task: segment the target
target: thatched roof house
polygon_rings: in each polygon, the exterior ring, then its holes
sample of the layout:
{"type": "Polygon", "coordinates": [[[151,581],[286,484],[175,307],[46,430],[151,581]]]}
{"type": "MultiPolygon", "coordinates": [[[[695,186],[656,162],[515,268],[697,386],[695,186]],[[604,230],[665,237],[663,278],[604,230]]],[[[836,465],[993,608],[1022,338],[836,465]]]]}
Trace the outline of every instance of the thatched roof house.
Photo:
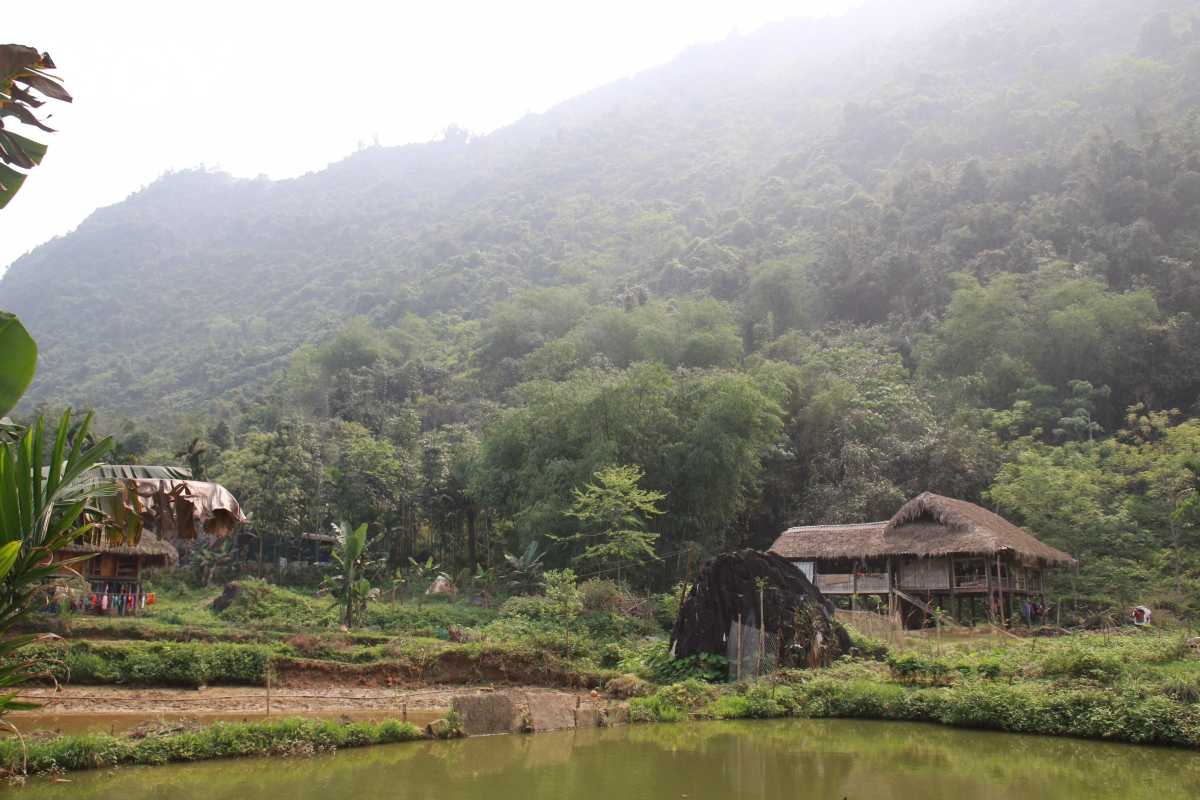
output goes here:
{"type": "Polygon", "coordinates": [[[1039,566],[1057,566],[1073,564],[1074,560],[1067,554],[1043,543],[1005,519],[975,504],[925,492],[908,502],[888,521],[839,525],[822,525],[791,528],[784,532],[769,549],[791,560],[839,559],[900,557],[939,558],[950,556],[985,556],[991,558],[1006,551],[1028,562],[1037,562],[1039,566]]]}
{"type": "Polygon", "coordinates": [[[85,511],[85,517],[98,524],[89,532],[56,553],[53,560],[64,563],[60,574],[78,573],[89,583],[94,611],[108,613],[132,613],[143,605],[142,579],[145,570],[178,566],[180,559],[180,549],[226,537],[247,520],[234,496],[219,484],[193,480],[187,470],[171,467],[132,465],[98,465],[84,474],[80,480],[95,484],[116,485],[115,494],[98,499],[98,508],[85,511]]]}
{"type": "Polygon", "coordinates": [[[1044,595],[1043,569],[1075,564],[1073,557],[1042,542],[996,514],[974,504],[926,492],[905,504],[890,520],[865,523],[795,527],[784,532],[769,549],[797,565],[826,595],[887,595],[890,609],[905,608],[927,614],[947,603],[952,616],[958,617],[968,599],[974,616],[978,599],[986,599],[986,614],[1004,621],[1006,601],[1010,620],[1016,607],[1013,598],[1034,598],[1044,595]]]}

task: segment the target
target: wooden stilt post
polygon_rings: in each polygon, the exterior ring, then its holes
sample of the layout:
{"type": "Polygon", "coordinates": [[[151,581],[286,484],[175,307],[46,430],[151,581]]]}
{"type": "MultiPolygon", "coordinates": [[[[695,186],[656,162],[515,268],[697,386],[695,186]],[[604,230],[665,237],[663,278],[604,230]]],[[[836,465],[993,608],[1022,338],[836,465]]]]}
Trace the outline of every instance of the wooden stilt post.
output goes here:
{"type": "Polygon", "coordinates": [[[984,562],[987,594],[985,612],[984,618],[991,624],[994,624],[994,609],[995,607],[993,595],[993,583],[990,566],[985,559],[984,562]]]}
{"type": "Polygon", "coordinates": [[[948,558],[948,572],[950,599],[950,612],[952,619],[959,622],[959,612],[956,592],[955,563],[953,557],[948,558]]]}
{"type": "Polygon", "coordinates": [[[1005,601],[1004,592],[1004,579],[1001,568],[1001,555],[997,553],[997,586],[999,605],[999,624],[1002,629],[1005,627],[1005,620],[1004,605],[1005,601]]]}
{"type": "Polygon", "coordinates": [[[269,719],[271,712],[271,669],[268,665],[266,679],[266,715],[269,719]]]}

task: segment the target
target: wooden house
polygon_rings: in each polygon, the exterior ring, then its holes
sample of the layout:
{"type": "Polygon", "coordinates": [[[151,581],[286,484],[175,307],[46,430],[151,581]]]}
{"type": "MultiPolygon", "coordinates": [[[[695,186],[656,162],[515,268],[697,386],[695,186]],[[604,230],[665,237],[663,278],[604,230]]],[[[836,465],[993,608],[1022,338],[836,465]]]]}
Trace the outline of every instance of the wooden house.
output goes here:
{"type": "Polygon", "coordinates": [[[227,536],[247,520],[233,495],[218,484],[192,480],[189,472],[177,468],[136,465],[100,465],[85,473],[83,480],[119,486],[118,494],[100,500],[101,511],[92,516],[98,524],[90,533],[63,547],[54,556],[54,562],[66,562],[59,574],[80,576],[88,583],[87,611],[124,613],[142,609],[147,601],[141,585],[148,570],[176,567],[180,562],[179,550],[203,542],[213,542],[227,536]]]}
{"type": "Polygon", "coordinates": [[[987,619],[1003,625],[1018,616],[1022,600],[1044,602],[1044,574],[1047,569],[1075,563],[1069,555],[1043,543],[1000,516],[974,504],[926,492],[905,504],[890,520],[855,524],[806,526],[788,529],[769,549],[793,562],[825,595],[876,596],[886,599],[889,613],[901,617],[908,626],[920,626],[938,609],[950,620],[987,619]]]}

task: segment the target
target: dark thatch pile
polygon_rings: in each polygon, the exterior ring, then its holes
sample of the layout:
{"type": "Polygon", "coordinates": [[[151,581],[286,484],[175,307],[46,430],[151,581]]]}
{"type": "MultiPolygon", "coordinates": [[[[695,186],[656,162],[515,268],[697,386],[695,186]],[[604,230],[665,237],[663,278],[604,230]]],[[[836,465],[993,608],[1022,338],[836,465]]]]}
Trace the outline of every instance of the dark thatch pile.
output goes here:
{"type": "Polygon", "coordinates": [[[710,560],[700,569],[695,582],[684,602],[671,635],[672,652],[679,658],[704,653],[722,655],[726,654],[726,640],[732,623],[741,616],[743,624],[759,628],[760,600],[756,578],[766,578],[766,588],[762,601],[767,632],[781,634],[783,642],[808,640],[814,631],[797,630],[797,618],[820,630],[829,657],[849,652],[852,645],[848,633],[839,625],[831,625],[835,609],[798,568],[777,554],[746,549],[720,555],[710,560]]]}

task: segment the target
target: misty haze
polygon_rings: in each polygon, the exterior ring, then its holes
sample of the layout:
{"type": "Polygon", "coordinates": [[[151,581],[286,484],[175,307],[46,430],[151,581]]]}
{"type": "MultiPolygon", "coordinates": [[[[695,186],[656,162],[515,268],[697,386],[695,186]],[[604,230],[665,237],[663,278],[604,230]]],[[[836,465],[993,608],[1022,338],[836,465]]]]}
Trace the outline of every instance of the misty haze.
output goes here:
{"type": "Polygon", "coordinates": [[[38,797],[152,797],[165,780],[207,800],[288,783],[302,797],[428,795],[693,797],[1197,797],[1200,786],[1200,111],[1200,3],[1193,0],[835,0],[682,6],[613,7],[411,8],[296,9],[292,21],[251,3],[241,30],[225,17],[118,4],[119,26],[128,63],[95,44],[70,52],[82,28],[64,18],[19,28],[21,48],[0,46],[0,248],[0,430],[0,661],[40,660],[0,676],[2,720],[39,736],[0,740],[0,766],[38,797]],[[51,785],[59,770],[280,754],[306,757],[85,773],[70,788],[51,785]],[[146,36],[146,91],[130,70],[146,36]],[[333,749],[459,736],[347,754],[333,749]],[[15,639],[44,632],[70,645],[15,639]]]}

